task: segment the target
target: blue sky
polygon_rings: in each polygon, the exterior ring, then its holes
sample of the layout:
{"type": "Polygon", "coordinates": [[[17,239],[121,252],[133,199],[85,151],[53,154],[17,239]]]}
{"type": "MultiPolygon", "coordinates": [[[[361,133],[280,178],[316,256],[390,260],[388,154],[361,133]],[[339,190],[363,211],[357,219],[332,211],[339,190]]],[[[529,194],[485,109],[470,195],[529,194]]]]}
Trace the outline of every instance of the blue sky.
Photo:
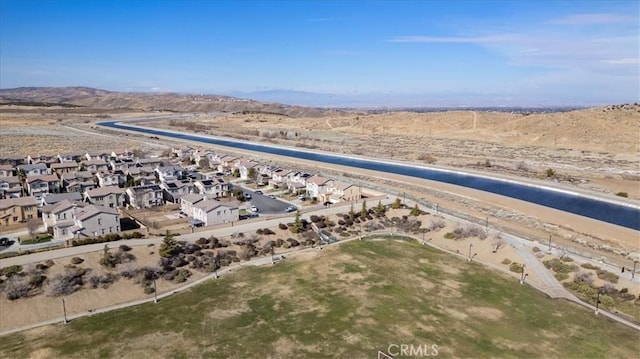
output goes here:
{"type": "Polygon", "coordinates": [[[87,86],[120,91],[164,91],[242,95],[318,105],[448,106],[453,105],[592,105],[640,101],[639,57],[640,37],[640,6],[638,1],[492,1],[309,1],[71,1],[0,0],[0,88],[28,86],[87,86]]]}

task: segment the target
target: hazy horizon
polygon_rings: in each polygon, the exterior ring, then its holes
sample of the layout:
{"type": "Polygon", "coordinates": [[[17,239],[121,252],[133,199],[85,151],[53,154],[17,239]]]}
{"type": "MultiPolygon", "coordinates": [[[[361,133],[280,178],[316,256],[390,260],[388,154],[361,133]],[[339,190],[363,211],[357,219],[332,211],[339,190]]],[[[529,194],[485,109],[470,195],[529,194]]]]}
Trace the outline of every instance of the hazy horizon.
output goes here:
{"type": "Polygon", "coordinates": [[[141,1],[131,2],[95,1],[90,2],[60,1],[52,2],[7,0],[0,2],[0,88],[84,86],[114,91],[198,93],[235,96],[286,104],[331,107],[592,106],[639,101],[640,95],[639,54],[639,2],[630,1],[608,2],[578,1],[554,2],[552,7],[546,1],[507,1],[485,2],[468,1],[320,2],[276,2],[141,1]]]}

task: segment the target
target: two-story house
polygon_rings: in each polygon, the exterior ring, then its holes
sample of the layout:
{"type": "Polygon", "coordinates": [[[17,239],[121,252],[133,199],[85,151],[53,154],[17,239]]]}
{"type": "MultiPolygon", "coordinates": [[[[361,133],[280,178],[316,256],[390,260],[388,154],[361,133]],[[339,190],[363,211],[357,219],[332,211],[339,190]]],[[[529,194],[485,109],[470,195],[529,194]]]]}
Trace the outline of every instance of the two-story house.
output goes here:
{"type": "Polygon", "coordinates": [[[344,202],[357,201],[362,198],[362,191],[361,187],[354,185],[350,183],[339,181],[330,181],[328,186],[327,191],[321,199],[324,203],[328,201],[332,203],[344,202]]]}
{"type": "Polygon", "coordinates": [[[112,159],[109,163],[111,170],[115,171],[118,170],[125,172],[130,168],[133,168],[137,166],[136,162],[132,159],[112,159]]]}
{"type": "Polygon", "coordinates": [[[84,193],[85,201],[86,201],[92,204],[99,205],[112,208],[117,208],[124,207],[126,203],[127,196],[124,188],[116,187],[118,186],[109,186],[105,187],[97,188],[89,190],[84,193]]]}
{"type": "Polygon", "coordinates": [[[170,180],[172,181],[167,181],[160,184],[161,187],[164,191],[164,199],[169,202],[178,203],[180,198],[185,195],[193,192],[194,185],[188,180],[170,180]]]}
{"type": "Polygon", "coordinates": [[[133,160],[134,158],[134,152],[127,149],[119,149],[111,152],[111,159],[115,159],[113,158],[122,160],[126,159],[129,160],[133,160]]]}
{"type": "Polygon", "coordinates": [[[142,208],[149,208],[164,205],[163,196],[163,190],[159,185],[153,184],[152,185],[148,185],[131,187],[127,188],[126,192],[129,199],[129,204],[135,208],[139,209],[142,208]]]}
{"type": "Polygon", "coordinates": [[[210,199],[206,199],[193,204],[193,219],[192,224],[195,226],[208,226],[225,223],[236,222],[239,220],[239,206],[227,202],[225,203],[210,199]]]}
{"type": "Polygon", "coordinates": [[[292,171],[285,169],[280,168],[272,172],[271,176],[271,180],[269,182],[269,183],[273,188],[277,189],[282,188],[286,188],[288,175],[292,171]]]}
{"type": "Polygon", "coordinates": [[[0,177],[7,177],[14,176],[14,167],[11,165],[5,164],[1,164],[0,167],[0,177]]]}
{"type": "Polygon", "coordinates": [[[86,191],[97,187],[94,181],[94,176],[91,172],[87,171],[77,171],[79,172],[68,174],[64,174],[61,176],[61,180],[63,188],[68,192],[76,192],[83,193],[86,191]]]}
{"type": "Polygon", "coordinates": [[[66,161],[68,162],[55,163],[50,165],[50,169],[59,176],[61,176],[64,174],[73,173],[78,171],[79,170],[79,166],[76,162],[72,161],[66,161]]]}
{"type": "Polygon", "coordinates": [[[127,177],[122,170],[115,170],[111,171],[101,171],[96,173],[96,178],[98,182],[99,187],[114,186],[124,187],[125,183],[126,183],[127,177]]]}
{"type": "Polygon", "coordinates": [[[163,166],[161,167],[157,167],[155,170],[159,180],[163,182],[171,181],[185,178],[184,177],[184,171],[185,171],[182,167],[178,166],[163,166]]]}
{"type": "Polygon", "coordinates": [[[293,172],[293,171],[289,173],[288,172],[286,181],[288,190],[295,193],[302,193],[306,192],[307,179],[311,177],[312,175],[308,173],[300,172],[293,172]]]}
{"type": "Polygon", "coordinates": [[[127,172],[127,183],[131,183],[135,186],[136,185],[141,185],[154,184],[157,179],[155,175],[155,169],[149,166],[144,166],[142,167],[134,167],[127,169],[126,174],[127,172]]]}
{"type": "Polygon", "coordinates": [[[235,162],[235,166],[239,171],[241,179],[246,180],[250,179],[252,180],[256,180],[255,176],[259,173],[257,172],[258,168],[258,163],[244,158],[235,162]]]}
{"type": "Polygon", "coordinates": [[[225,197],[229,195],[229,184],[224,178],[216,176],[210,179],[199,180],[195,181],[195,188],[198,193],[201,194],[207,195],[208,198],[216,198],[225,197]]]}
{"type": "Polygon", "coordinates": [[[48,164],[54,163],[59,161],[58,160],[57,155],[53,154],[31,154],[27,156],[27,162],[31,164],[41,163],[48,164]]]}
{"type": "Polygon", "coordinates": [[[49,193],[60,193],[60,182],[59,178],[55,175],[42,175],[38,176],[27,177],[25,181],[26,187],[30,195],[31,195],[39,199],[43,196],[49,193]]]}
{"type": "Polygon", "coordinates": [[[5,165],[9,165],[13,167],[27,163],[25,158],[22,156],[3,156],[1,157],[0,158],[0,164],[5,165]]]}
{"type": "Polygon", "coordinates": [[[183,196],[179,199],[181,212],[187,215],[188,217],[193,218],[193,211],[195,204],[202,201],[206,199],[206,196],[201,194],[192,193],[183,196]]]}
{"type": "Polygon", "coordinates": [[[313,198],[322,199],[322,196],[327,193],[330,181],[332,180],[317,175],[313,175],[315,176],[309,177],[306,181],[306,191],[308,195],[313,198]]]}
{"type": "Polygon", "coordinates": [[[6,177],[0,177],[0,198],[14,198],[21,197],[23,192],[22,184],[21,183],[19,177],[15,176],[10,176],[6,177]]]}
{"type": "Polygon", "coordinates": [[[86,152],[85,155],[85,159],[88,161],[96,160],[100,160],[105,163],[108,163],[111,159],[111,152],[101,151],[95,151],[91,152],[86,152]]]}
{"type": "Polygon", "coordinates": [[[66,240],[76,238],[91,237],[95,237],[107,234],[120,232],[120,220],[118,212],[112,208],[94,205],[84,205],[80,203],[73,203],[68,201],[64,201],[54,205],[47,206],[42,208],[44,226],[52,232],[55,240],[66,240]]]}
{"type": "Polygon", "coordinates": [[[37,200],[32,196],[26,196],[26,197],[2,199],[0,201],[0,228],[23,222],[38,218],[37,205],[37,200]]]}
{"type": "Polygon", "coordinates": [[[100,171],[105,171],[109,170],[109,167],[107,162],[101,159],[94,159],[90,160],[82,161],[80,166],[83,170],[84,171],[88,171],[94,174],[100,171]]]}
{"type": "Polygon", "coordinates": [[[58,154],[58,158],[59,162],[74,162],[78,163],[85,159],[84,154],[80,153],[65,153],[63,154],[58,154]]]}
{"type": "Polygon", "coordinates": [[[48,168],[46,163],[42,163],[31,164],[19,165],[17,166],[18,172],[22,172],[27,177],[34,176],[38,176],[51,174],[50,169],[48,168]]]}
{"type": "Polygon", "coordinates": [[[163,162],[161,159],[157,158],[141,158],[136,161],[137,165],[141,167],[145,167],[146,166],[154,168],[163,166],[163,162]]]}
{"type": "Polygon", "coordinates": [[[56,204],[65,200],[72,202],[82,202],[83,198],[82,194],[78,192],[70,192],[68,193],[50,193],[40,199],[40,206],[45,206],[49,205],[56,204]]]}

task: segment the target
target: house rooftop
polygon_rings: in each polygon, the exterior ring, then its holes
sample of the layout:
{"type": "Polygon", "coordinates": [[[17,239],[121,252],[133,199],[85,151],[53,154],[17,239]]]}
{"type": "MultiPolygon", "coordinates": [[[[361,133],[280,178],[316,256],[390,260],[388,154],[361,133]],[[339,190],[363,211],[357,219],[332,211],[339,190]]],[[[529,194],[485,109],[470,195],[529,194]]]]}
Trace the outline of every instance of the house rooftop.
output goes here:
{"type": "Polygon", "coordinates": [[[14,206],[36,206],[37,204],[35,197],[31,196],[25,196],[27,197],[12,198],[0,200],[0,210],[10,208],[14,206]]]}
{"type": "Polygon", "coordinates": [[[125,192],[125,190],[126,189],[115,186],[105,186],[107,187],[102,187],[93,189],[86,192],[87,196],[90,197],[96,197],[105,196],[111,194],[121,194],[125,192]]]}
{"type": "Polygon", "coordinates": [[[54,204],[60,202],[64,200],[77,201],[81,201],[82,197],[81,193],[77,192],[71,192],[67,193],[60,193],[48,194],[44,197],[42,198],[43,202],[47,203],[48,204],[54,204]]]}
{"type": "Polygon", "coordinates": [[[205,196],[201,194],[191,193],[189,194],[187,194],[181,197],[181,201],[182,201],[194,204],[203,200],[206,198],[205,196]]]}
{"type": "Polygon", "coordinates": [[[27,183],[31,183],[39,181],[46,182],[57,182],[60,180],[59,179],[56,175],[52,174],[53,175],[43,175],[28,177],[26,179],[27,183]]]}
{"type": "Polygon", "coordinates": [[[118,215],[117,210],[113,208],[95,205],[90,205],[79,209],[76,213],[76,218],[81,221],[92,217],[98,214],[102,213],[114,215],[118,215]]]}

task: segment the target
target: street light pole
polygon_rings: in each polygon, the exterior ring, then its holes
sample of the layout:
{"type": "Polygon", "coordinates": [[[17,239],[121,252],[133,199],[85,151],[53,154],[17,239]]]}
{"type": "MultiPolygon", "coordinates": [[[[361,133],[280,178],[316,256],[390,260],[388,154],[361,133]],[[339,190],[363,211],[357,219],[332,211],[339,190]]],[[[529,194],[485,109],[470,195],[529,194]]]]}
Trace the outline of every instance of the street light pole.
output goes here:
{"type": "Polygon", "coordinates": [[[360,222],[360,235],[359,240],[362,240],[362,222],[360,222]]]}
{"type": "Polygon", "coordinates": [[[599,288],[598,290],[597,297],[595,313],[595,315],[598,315],[599,313],[599,304],[601,303],[600,299],[601,293],[601,289],[599,288]]]}
{"type": "Polygon", "coordinates": [[[470,263],[471,261],[471,252],[473,245],[471,242],[469,245],[468,260],[470,263]]]}
{"type": "Polygon", "coordinates": [[[62,298],[63,311],[64,319],[64,324],[67,324],[68,323],[66,311],[66,306],[64,298],[62,298]]]}
{"type": "Polygon", "coordinates": [[[633,265],[634,263],[632,274],[632,281],[635,277],[636,267],[636,265],[638,262],[639,261],[635,260],[634,261],[633,265]]]}
{"type": "Polygon", "coordinates": [[[154,303],[158,303],[157,294],[157,290],[156,279],[153,280],[154,290],[154,303]]]}
{"type": "Polygon", "coordinates": [[[550,255],[552,250],[551,243],[551,239],[552,235],[549,235],[548,248],[548,252],[550,255]]]}
{"type": "Polygon", "coordinates": [[[527,265],[523,264],[522,267],[521,271],[521,275],[520,284],[524,284],[525,279],[528,274],[525,274],[525,266],[527,265]]]}

